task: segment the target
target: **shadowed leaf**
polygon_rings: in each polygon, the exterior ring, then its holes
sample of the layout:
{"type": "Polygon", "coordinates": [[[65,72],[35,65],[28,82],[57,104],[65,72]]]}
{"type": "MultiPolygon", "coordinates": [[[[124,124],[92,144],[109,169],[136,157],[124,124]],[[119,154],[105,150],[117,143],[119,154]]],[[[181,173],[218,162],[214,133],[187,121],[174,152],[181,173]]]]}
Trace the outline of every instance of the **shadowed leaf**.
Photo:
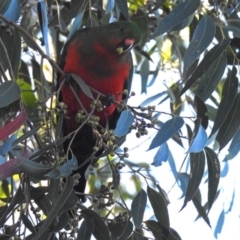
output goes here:
{"type": "Polygon", "coordinates": [[[196,95],[194,99],[194,104],[196,108],[197,114],[197,118],[201,119],[201,125],[205,128],[203,129],[207,129],[208,123],[208,118],[207,114],[208,110],[205,104],[202,100],[201,98],[200,98],[196,95]]]}
{"type": "Polygon", "coordinates": [[[135,227],[138,228],[140,228],[143,220],[143,216],[146,205],[147,200],[147,196],[146,192],[142,189],[135,197],[132,202],[131,209],[131,213],[135,227]]]}
{"type": "Polygon", "coordinates": [[[205,164],[205,156],[203,151],[202,151],[198,153],[191,153],[190,156],[190,163],[191,163],[190,167],[191,167],[189,180],[183,206],[181,209],[182,209],[187,205],[188,201],[192,200],[192,199],[198,188],[201,182],[203,176],[205,164]]]}
{"type": "Polygon", "coordinates": [[[85,209],[81,211],[81,214],[85,217],[90,217],[94,219],[94,223],[95,225],[94,229],[93,234],[96,239],[97,240],[103,240],[101,239],[107,240],[111,240],[108,229],[103,220],[95,211],[89,209],[85,209]]]}
{"type": "Polygon", "coordinates": [[[226,67],[227,61],[226,57],[225,55],[221,55],[223,56],[216,61],[212,65],[206,72],[202,79],[200,81],[198,87],[196,91],[196,95],[197,95],[204,101],[205,101],[210,97],[212,93],[216,88],[218,84],[222,78],[223,75],[226,67]]]}
{"type": "Polygon", "coordinates": [[[188,0],[180,2],[166,17],[165,17],[161,20],[158,26],[153,35],[153,37],[156,37],[165,33],[166,32],[170,31],[172,28],[176,26],[182,22],[190,16],[196,11],[200,4],[200,1],[198,0],[193,1],[189,0],[188,0]]]}
{"type": "Polygon", "coordinates": [[[234,102],[225,120],[221,126],[217,135],[216,139],[218,142],[220,146],[219,151],[221,151],[228,143],[234,136],[238,130],[240,125],[240,113],[239,115],[240,109],[240,93],[238,93],[234,100],[234,102]]]}
{"type": "Polygon", "coordinates": [[[217,154],[211,149],[207,147],[205,147],[206,157],[207,155],[208,173],[208,212],[209,212],[212,206],[214,201],[217,194],[217,191],[220,179],[220,163],[217,154]]]}
{"type": "Polygon", "coordinates": [[[215,33],[215,27],[214,23],[210,17],[206,15],[204,16],[203,16],[194,32],[194,34],[192,38],[189,46],[186,52],[185,53],[183,61],[184,63],[184,71],[185,73],[188,69],[201,54],[209,45],[212,41],[214,37],[215,33]]]}
{"type": "Polygon", "coordinates": [[[153,189],[148,186],[147,189],[147,193],[151,204],[156,218],[161,225],[168,231],[169,231],[170,224],[169,219],[168,211],[167,207],[166,202],[162,195],[153,189]]]}
{"type": "Polygon", "coordinates": [[[191,76],[187,81],[185,85],[181,91],[179,95],[179,97],[183,94],[200,78],[212,65],[221,55],[223,53],[230,43],[230,39],[224,39],[223,41],[216,45],[205,55],[203,59],[197,67],[196,69],[191,76]]]}
{"type": "Polygon", "coordinates": [[[222,99],[219,105],[213,127],[210,135],[209,138],[217,131],[222,124],[226,118],[233,104],[235,97],[237,93],[238,79],[236,75],[237,74],[237,70],[236,67],[233,67],[232,70],[229,70],[228,76],[224,84],[222,92],[222,99]]]}
{"type": "Polygon", "coordinates": [[[90,217],[86,217],[88,218],[85,218],[80,227],[78,233],[77,240],[82,240],[82,239],[86,240],[90,240],[94,229],[94,218],[90,217]]]}

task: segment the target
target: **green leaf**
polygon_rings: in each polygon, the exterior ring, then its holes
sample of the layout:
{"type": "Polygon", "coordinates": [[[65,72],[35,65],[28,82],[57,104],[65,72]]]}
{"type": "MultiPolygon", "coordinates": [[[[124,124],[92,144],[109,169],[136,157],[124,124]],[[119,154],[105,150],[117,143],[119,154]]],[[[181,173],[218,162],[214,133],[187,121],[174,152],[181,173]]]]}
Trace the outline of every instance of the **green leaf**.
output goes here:
{"type": "Polygon", "coordinates": [[[79,200],[79,198],[75,195],[72,194],[72,196],[71,194],[64,204],[59,212],[60,213],[65,212],[71,209],[76,205],[79,200]]]}
{"type": "Polygon", "coordinates": [[[18,31],[13,29],[12,32],[13,30],[12,34],[7,33],[6,29],[5,28],[1,28],[0,31],[0,37],[2,41],[4,46],[3,47],[1,43],[0,46],[0,57],[1,55],[0,61],[2,64],[3,68],[5,71],[10,69],[10,67],[12,67],[13,72],[15,79],[17,79],[17,75],[20,62],[21,50],[21,39],[18,31]],[[6,60],[8,56],[10,63],[6,60]],[[11,64],[11,66],[9,66],[9,64],[11,64]]]}
{"type": "Polygon", "coordinates": [[[220,128],[216,138],[216,142],[217,140],[220,146],[219,151],[219,152],[223,149],[234,136],[238,129],[239,129],[240,123],[240,113],[239,115],[240,109],[240,93],[238,93],[234,100],[234,102],[225,120],[220,128]]]}
{"type": "Polygon", "coordinates": [[[208,110],[205,104],[202,100],[201,98],[200,98],[196,95],[194,99],[194,104],[196,108],[197,114],[197,118],[201,119],[201,125],[205,128],[203,129],[207,129],[208,123],[208,116],[206,115],[208,111],[208,110]]]}
{"type": "Polygon", "coordinates": [[[127,0],[116,0],[116,7],[119,8],[120,11],[128,22],[129,20],[128,5],[127,0]]]}
{"type": "Polygon", "coordinates": [[[110,236],[109,231],[103,220],[95,211],[89,209],[85,209],[81,211],[81,213],[83,216],[84,217],[93,218],[94,220],[95,227],[94,228],[93,234],[96,239],[97,240],[111,240],[110,236]]]}
{"type": "Polygon", "coordinates": [[[131,221],[129,220],[128,220],[124,227],[124,228],[121,232],[121,234],[118,238],[117,240],[125,240],[133,231],[133,225],[131,221]]]}
{"type": "Polygon", "coordinates": [[[36,231],[32,223],[27,216],[22,213],[20,217],[25,227],[32,233],[36,233],[36,231]]]}
{"type": "Polygon", "coordinates": [[[228,76],[224,84],[222,92],[222,99],[219,105],[216,115],[213,127],[210,135],[209,138],[218,130],[223,123],[227,116],[234,102],[235,97],[237,93],[238,82],[237,71],[236,67],[235,66],[228,72],[228,76]]]}
{"type": "Polygon", "coordinates": [[[51,171],[53,167],[51,166],[47,166],[43,164],[37,163],[33,161],[26,159],[22,157],[18,159],[20,160],[18,164],[17,163],[18,168],[29,176],[34,177],[32,178],[43,179],[44,177],[44,175],[51,171]]]}
{"type": "Polygon", "coordinates": [[[55,233],[61,230],[66,227],[69,221],[69,213],[64,212],[63,215],[62,213],[57,223],[51,231],[53,233],[55,233]]]}
{"type": "Polygon", "coordinates": [[[159,240],[168,240],[169,234],[166,230],[166,229],[161,226],[157,221],[151,220],[147,220],[149,221],[145,221],[145,223],[149,229],[152,233],[154,237],[154,239],[159,240]]]}
{"type": "Polygon", "coordinates": [[[190,25],[194,17],[194,14],[191,14],[190,16],[177,25],[170,30],[172,31],[179,31],[190,25]]]}
{"type": "Polygon", "coordinates": [[[144,58],[144,60],[142,64],[141,65],[140,71],[141,81],[142,86],[141,89],[141,93],[147,93],[147,85],[149,74],[150,69],[148,68],[150,68],[149,61],[147,58],[144,58]]]}
{"type": "Polygon", "coordinates": [[[50,201],[46,195],[42,194],[41,197],[35,198],[34,200],[37,205],[43,212],[46,216],[48,216],[52,208],[52,206],[50,202],[50,201]]]}
{"type": "Polygon", "coordinates": [[[207,155],[208,173],[208,212],[209,212],[214,202],[215,198],[217,194],[217,191],[220,179],[220,171],[221,169],[219,160],[217,154],[211,149],[207,147],[205,147],[206,157],[207,155]]]}
{"type": "Polygon", "coordinates": [[[200,200],[199,202],[199,198],[195,197],[197,196],[195,195],[192,200],[194,205],[197,210],[199,214],[209,226],[210,227],[211,227],[209,219],[207,214],[206,213],[206,212],[203,206],[202,207],[200,200]]]}
{"type": "MultiPolygon", "coordinates": [[[[192,74],[187,80],[187,81],[185,85],[181,91],[179,95],[179,97],[183,94],[200,78],[212,65],[218,59],[228,46],[230,43],[230,39],[224,39],[223,41],[216,45],[205,55],[203,59],[192,74]]],[[[191,68],[192,67],[188,68],[191,69],[191,68]]]]}
{"type": "MultiPolygon", "coordinates": [[[[79,12],[80,9],[82,9],[82,5],[86,2],[77,0],[72,0],[71,3],[70,7],[69,9],[65,8],[62,8],[59,14],[60,14],[63,22],[65,23],[70,21],[74,18],[76,17],[79,12]]],[[[58,13],[56,13],[49,23],[49,27],[55,26],[60,24],[59,22],[59,18],[58,13]]]]}
{"type": "Polygon", "coordinates": [[[185,73],[188,69],[201,54],[209,45],[212,41],[216,32],[214,23],[210,17],[206,15],[204,15],[198,25],[194,32],[193,38],[192,38],[188,48],[185,53],[183,61],[184,63],[184,71],[185,73]]]}
{"type": "Polygon", "coordinates": [[[62,165],[55,168],[50,172],[45,175],[47,177],[54,179],[60,179],[62,177],[68,177],[72,172],[72,171],[77,169],[78,167],[78,162],[75,156],[73,154],[73,158],[68,161],[62,165]]]}
{"type": "Polygon", "coordinates": [[[177,117],[177,116],[165,122],[161,127],[161,128],[153,139],[150,145],[148,150],[150,150],[160,146],[161,144],[165,142],[169,139],[180,130],[184,123],[183,119],[181,117],[177,117]]]}
{"type": "Polygon", "coordinates": [[[123,223],[121,221],[120,223],[118,222],[115,223],[113,220],[108,226],[111,233],[111,236],[112,240],[124,240],[128,238],[126,237],[129,237],[133,230],[133,225],[131,221],[129,220],[123,223]]]}
{"type": "Polygon", "coordinates": [[[147,199],[147,195],[145,191],[142,189],[135,197],[132,202],[131,207],[131,213],[135,227],[138,228],[140,228],[143,220],[144,211],[146,206],[147,199]]]}
{"type": "Polygon", "coordinates": [[[204,171],[205,163],[205,156],[203,151],[202,151],[198,153],[191,153],[190,156],[190,166],[191,168],[190,173],[191,171],[190,176],[187,188],[186,196],[185,197],[183,206],[181,209],[181,210],[187,205],[188,201],[192,200],[192,199],[196,192],[197,191],[202,179],[204,171]]]}
{"type": "Polygon", "coordinates": [[[169,230],[170,225],[168,211],[167,207],[166,202],[162,195],[153,189],[148,186],[147,189],[147,193],[151,204],[156,218],[161,226],[163,226],[168,232],[169,230]]]}
{"type": "Polygon", "coordinates": [[[50,212],[48,216],[41,226],[36,235],[33,239],[34,240],[42,239],[41,236],[46,233],[47,233],[50,225],[56,218],[57,215],[64,204],[68,199],[72,192],[72,191],[74,184],[74,180],[72,176],[68,177],[65,185],[63,190],[60,195],[58,201],[55,206],[52,207],[50,212]]]}
{"type": "Polygon", "coordinates": [[[206,72],[202,79],[200,81],[198,87],[196,91],[196,95],[200,97],[203,101],[205,101],[210,97],[212,93],[216,88],[218,84],[222,78],[223,75],[227,64],[227,60],[225,55],[221,55],[223,56],[217,60],[206,72]]]}
{"type": "Polygon", "coordinates": [[[20,96],[21,92],[19,87],[17,83],[12,81],[8,81],[3,83],[0,86],[0,108],[6,107],[12,103],[20,99],[20,96]]]}
{"type": "Polygon", "coordinates": [[[12,0],[3,0],[1,1],[0,2],[0,14],[4,15],[4,14],[7,10],[12,0]]]}
{"type": "Polygon", "coordinates": [[[80,227],[78,233],[77,240],[90,240],[95,226],[94,223],[94,219],[92,217],[89,217],[85,218],[80,227]]]}
{"type": "Polygon", "coordinates": [[[157,27],[156,31],[153,34],[153,38],[163,34],[166,32],[170,31],[174,27],[182,22],[194,13],[198,8],[200,4],[200,0],[193,0],[195,1],[189,0],[184,0],[186,1],[181,1],[169,14],[162,19],[157,27]]]}
{"type": "Polygon", "coordinates": [[[77,82],[77,83],[86,96],[90,98],[90,99],[94,99],[94,98],[91,91],[89,87],[84,80],[77,75],[72,73],[72,74],[69,75],[77,82]]]}

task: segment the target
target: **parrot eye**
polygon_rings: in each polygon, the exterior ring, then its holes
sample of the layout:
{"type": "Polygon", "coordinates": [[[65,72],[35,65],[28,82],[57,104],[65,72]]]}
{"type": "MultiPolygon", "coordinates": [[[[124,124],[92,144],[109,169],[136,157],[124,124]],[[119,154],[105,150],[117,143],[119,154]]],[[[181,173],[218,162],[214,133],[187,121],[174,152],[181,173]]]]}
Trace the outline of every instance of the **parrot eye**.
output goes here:
{"type": "Polygon", "coordinates": [[[116,50],[119,55],[127,51],[132,48],[132,47],[134,44],[134,39],[127,38],[125,39],[121,42],[120,43],[116,49],[116,50]]]}

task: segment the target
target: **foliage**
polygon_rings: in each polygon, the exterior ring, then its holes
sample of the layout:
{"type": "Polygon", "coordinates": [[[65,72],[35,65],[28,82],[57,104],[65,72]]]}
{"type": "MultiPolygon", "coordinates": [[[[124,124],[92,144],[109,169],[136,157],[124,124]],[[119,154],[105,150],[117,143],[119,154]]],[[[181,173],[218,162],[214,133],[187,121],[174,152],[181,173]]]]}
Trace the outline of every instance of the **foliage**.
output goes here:
{"type": "MultiPolygon", "coordinates": [[[[240,93],[238,93],[239,34],[239,5],[238,1],[162,0],[135,1],[117,0],[28,1],[18,0],[6,0],[0,2],[0,57],[1,84],[0,89],[0,151],[1,157],[0,174],[1,186],[0,201],[0,239],[8,239],[12,236],[17,236],[21,239],[70,239],[90,239],[92,235],[97,239],[181,239],[177,232],[171,228],[167,205],[169,204],[166,193],[151,174],[149,165],[130,161],[127,147],[119,148],[126,134],[142,138],[150,131],[154,133],[154,137],[148,140],[149,150],[158,148],[151,168],[158,167],[168,160],[176,180],[184,195],[183,208],[192,200],[198,214],[210,226],[208,214],[219,194],[220,168],[218,153],[230,143],[225,161],[232,159],[239,152],[240,114],[240,93]],[[66,159],[61,144],[67,139],[61,137],[61,127],[65,109],[61,103],[56,103],[57,90],[54,81],[57,74],[65,75],[57,64],[64,43],[77,29],[104,24],[120,19],[134,21],[142,31],[142,42],[133,50],[136,61],[135,74],[141,76],[141,91],[148,94],[140,106],[119,106],[124,108],[115,130],[110,133],[116,135],[106,147],[104,158],[92,164],[96,173],[89,179],[88,205],[82,205],[72,191],[76,176],[71,176],[72,170],[76,169],[76,159],[66,159]],[[177,145],[186,149],[183,165],[189,166],[185,172],[182,167],[176,171],[176,163],[173,159],[174,148],[168,142],[172,140],[177,145]],[[133,194],[121,185],[121,168],[130,170],[137,195],[133,194]],[[207,174],[208,191],[207,202],[202,204],[200,183],[207,174]],[[163,84],[159,72],[174,72],[176,77],[163,84]],[[147,205],[151,208],[155,218],[143,221],[147,205]],[[159,89],[156,95],[150,96],[148,89],[157,82],[159,89]],[[147,189],[142,188],[144,180],[148,184],[147,189]],[[163,109],[166,104],[170,105],[169,110],[163,109]],[[186,110],[192,116],[184,117],[186,110]],[[212,141],[218,144],[218,148],[212,145],[212,141]],[[187,34],[187,39],[183,37],[183,33],[187,34]]],[[[224,223],[224,211],[222,211],[215,232],[216,237],[224,223]]],[[[80,87],[92,94],[86,84],[79,83],[80,87]]],[[[129,97],[134,98],[134,92],[129,97]]]]}

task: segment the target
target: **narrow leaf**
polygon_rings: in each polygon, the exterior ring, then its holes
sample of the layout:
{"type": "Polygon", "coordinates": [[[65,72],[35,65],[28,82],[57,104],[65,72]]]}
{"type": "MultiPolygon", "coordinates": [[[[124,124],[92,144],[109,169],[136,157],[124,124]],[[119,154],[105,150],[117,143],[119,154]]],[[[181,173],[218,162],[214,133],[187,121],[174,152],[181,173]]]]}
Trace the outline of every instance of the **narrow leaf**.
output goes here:
{"type": "Polygon", "coordinates": [[[90,98],[90,99],[94,99],[94,98],[91,91],[89,87],[84,81],[84,80],[77,75],[72,73],[73,74],[70,74],[74,79],[77,83],[86,96],[90,98]]]}
{"type": "Polygon", "coordinates": [[[111,233],[111,236],[112,240],[125,240],[129,237],[133,230],[133,225],[131,221],[129,220],[124,222],[119,221],[113,222],[115,221],[110,222],[110,225],[109,223],[108,227],[111,233]]]}
{"type": "Polygon", "coordinates": [[[212,206],[214,201],[217,194],[217,191],[220,179],[220,169],[221,169],[219,160],[217,154],[211,149],[207,147],[205,147],[206,157],[207,155],[208,173],[208,212],[209,212],[212,206]]]}
{"type": "Polygon", "coordinates": [[[228,76],[224,84],[222,92],[222,98],[220,103],[218,109],[212,130],[211,134],[210,134],[209,138],[217,131],[224,121],[230,110],[233,104],[235,97],[237,93],[238,79],[236,75],[237,75],[237,70],[235,66],[233,66],[232,70],[229,70],[228,76]]]}
{"type": "Polygon", "coordinates": [[[49,173],[52,169],[54,167],[50,166],[47,166],[43,164],[38,163],[24,158],[22,157],[20,157],[18,162],[16,162],[16,164],[18,168],[29,176],[39,179],[43,179],[45,174],[49,173]]]}
{"type": "Polygon", "coordinates": [[[158,147],[169,139],[177,132],[180,130],[184,123],[183,119],[180,117],[174,117],[163,124],[161,128],[156,135],[152,141],[148,150],[154,149],[154,148],[158,147]]]}
{"type": "Polygon", "coordinates": [[[164,229],[157,221],[151,220],[149,220],[145,222],[146,225],[152,233],[154,237],[155,240],[168,240],[169,238],[169,232],[164,229]]]}
{"type": "Polygon", "coordinates": [[[95,211],[88,209],[83,209],[81,212],[81,214],[85,217],[90,217],[94,219],[94,223],[95,225],[94,229],[93,234],[96,239],[97,240],[111,240],[108,229],[103,220],[95,211]]]}
{"type": "Polygon", "coordinates": [[[147,93],[147,85],[149,74],[150,69],[148,68],[150,68],[149,61],[147,58],[144,58],[144,60],[142,64],[141,65],[140,71],[141,81],[141,93],[147,93]]]}
{"type": "Polygon", "coordinates": [[[184,63],[184,71],[185,73],[188,69],[201,54],[209,45],[212,41],[215,35],[215,26],[213,21],[210,16],[204,15],[200,21],[196,29],[195,30],[189,46],[185,53],[183,61],[184,63]]]}
{"type": "Polygon", "coordinates": [[[218,234],[220,234],[222,230],[224,224],[225,218],[225,213],[223,209],[218,219],[217,224],[214,231],[214,236],[217,240],[218,237],[218,234]]]}
{"type": "Polygon", "coordinates": [[[57,204],[52,207],[50,212],[45,220],[39,229],[36,235],[33,239],[35,240],[42,239],[43,234],[47,233],[50,226],[50,225],[56,217],[59,211],[68,199],[72,192],[72,190],[74,186],[74,180],[72,176],[71,176],[67,178],[67,181],[65,185],[63,190],[60,195],[57,204]]]}
{"type": "Polygon", "coordinates": [[[78,167],[78,162],[75,156],[73,156],[73,158],[67,162],[60,166],[54,169],[50,172],[45,175],[47,177],[54,179],[60,179],[62,177],[68,177],[72,172],[72,171],[77,169],[78,167]]]}
{"type": "Polygon", "coordinates": [[[0,4],[0,14],[4,14],[7,10],[11,2],[11,0],[4,0],[6,1],[1,1],[0,4]]]}
{"type": "Polygon", "coordinates": [[[195,14],[191,14],[190,16],[177,25],[170,30],[172,31],[179,31],[190,25],[193,19],[195,14]]]}
{"type": "Polygon", "coordinates": [[[202,100],[201,98],[200,98],[196,95],[194,99],[194,104],[196,108],[197,114],[197,118],[201,119],[201,125],[205,128],[203,129],[207,129],[208,123],[208,118],[207,114],[208,110],[205,104],[202,100]]]}
{"type": "Polygon", "coordinates": [[[152,37],[156,37],[165,33],[166,32],[170,31],[171,29],[182,22],[190,16],[196,11],[200,4],[200,0],[190,1],[192,0],[185,0],[187,1],[182,1],[165,17],[161,20],[155,32],[154,32],[152,37]]]}
{"type": "Polygon", "coordinates": [[[185,85],[181,91],[179,97],[183,94],[200,78],[212,65],[221,55],[223,53],[230,43],[230,39],[224,39],[222,42],[216,45],[205,55],[203,59],[197,67],[196,69],[191,76],[187,81],[185,85]]]}
{"type": "Polygon", "coordinates": [[[223,56],[220,58],[208,69],[203,77],[199,83],[198,87],[196,91],[196,95],[197,95],[204,101],[205,101],[210,97],[212,93],[216,88],[222,77],[226,68],[227,60],[225,55],[221,55],[223,56]]]}
{"type": "Polygon", "coordinates": [[[13,145],[12,145],[13,143],[16,139],[17,135],[15,134],[11,136],[9,137],[11,138],[7,139],[7,140],[0,148],[0,155],[2,155],[6,154],[11,150],[13,145]]]}
{"type": "Polygon", "coordinates": [[[20,161],[17,159],[11,159],[0,165],[0,181],[12,176],[13,175],[20,172],[20,169],[16,166],[16,162],[20,161]]]}
{"type": "Polygon", "coordinates": [[[188,201],[192,200],[192,199],[198,188],[201,182],[203,176],[205,164],[205,156],[203,151],[202,151],[198,153],[191,153],[190,156],[190,163],[191,163],[190,167],[191,167],[189,180],[187,190],[182,209],[187,205],[188,201]]]}
{"type": "Polygon", "coordinates": [[[131,221],[129,219],[125,226],[121,233],[121,234],[118,238],[118,240],[124,240],[128,238],[133,231],[133,225],[131,221]]]}
{"type": "Polygon", "coordinates": [[[88,217],[86,218],[85,218],[80,227],[78,233],[77,240],[90,240],[94,229],[94,219],[92,217],[88,217]]]}
{"type": "Polygon", "coordinates": [[[201,216],[208,225],[210,227],[211,227],[209,219],[207,214],[204,208],[201,204],[201,203],[197,197],[195,195],[192,200],[194,205],[197,210],[199,214],[199,216],[201,216]]]}
{"type": "Polygon", "coordinates": [[[221,151],[228,143],[234,136],[238,130],[240,125],[240,113],[239,115],[240,109],[240,93],[238,93],[234,100],[234,101],[233,105],[228,114],[225,120],[220,128],[216,138],[220,146],[219,151],[221,151]]]}
{"type": "Polygon", "coordinates": [[[161,166],[162,164],[162,162],[166,162],[168,159],[169,153],[169,149],[167,144],[166,142],[162,144],[159,148],[155,156],[154,155],[154,160],[152,164],[153,165],[156,167],[161,166]]]}
{"type": "Polygon", "coordinates": [[[169,219],[168,211],[167,206],[165,200],[162,195],[153,189],[148,186],[147,189],[147,193],[151,204],[156,218],[161,225],[167,230],[169,231],[170,224],[169,219]]]}
{"type": "Polygon", "coordinates": [[[199,152],[203,150],[207,142],[207,135],[205,130],[200,123],[199,129],[198,127],[197,131],[196,133],[194,129],[194,138],[191,143],[191,146],[189,148],[188,153],[195,153],[199,152]]]}
{"type": "Polygon", "coordinates": [[[164,92],[158,93],[155,95],[148,98],[141,103],[140,106],[144,106],[143,107],[158,99],[164,95],[168,94],[167,93],[167,91],[162,91],[164,92]]]}
{"type": "Polygon", "coordinates": [[[129,19],[128,6],[127,0],[116,0],[116,5],[119,9],[120,11],[123,15],[128,22],[130,18],[129,19]]]}
{"type": "Polygon", "coordinates": [[[233,159],[235,157],[236,157],[240,150],[240,127],[237,132],[232,140],[232,141],[229,147],[227,156],[224,159],[224,161],[227,161],[233,159]]]}
{"type": "Polygon", "coordinates": [[[43,38],[43,41],[47,55],[50,56],[48,40],[48,22],[47,11],[45,1],[38,1],[37,6],[39,21],[42,34],[43,38]]]}
{"type": "Polygon", "coordinates": [[[21,11],[20,2],[19,0],[11,0],[10,6],[9,4],[7,11],[4,14],[5,17],[10,20],[14,22],[15,22],[19,19],[21,11]]]}
{"type": "Polygon", "coordinates": [[[113,9],[115,4],[115,0],[106,0],[108,1],[103,1],[103,9],[104,9],[106,14],[110,13],[113,9]]]}
{"type": "Polygon", "coordinates": [[[129,130],[130,127],[132,126],[134,119],[132,112],[129,110],[124,110],[121,114],[119,119],[118,120],[117,125],[114,131],[114,135],[117,137],[121,137],[127,134],[129,130]]]}
{"type": "Polygon", "coordinates": [[[132,202],[131,209],[131,213],[135,227],[138,228],[140,228],[143,220],[143,216],[146,205],[147,200],[147,196],[146,192],[142,189],[135,197],[132,202]]]}
{"type": "Polygon", "coordinates": [[[21,92],[19,87],[17,83],[12,81],[8,81],[3,83],[0,85],[0,108],[6,107],[7,106],[16,101],[20,99],[20,96],[21,92]]]}

